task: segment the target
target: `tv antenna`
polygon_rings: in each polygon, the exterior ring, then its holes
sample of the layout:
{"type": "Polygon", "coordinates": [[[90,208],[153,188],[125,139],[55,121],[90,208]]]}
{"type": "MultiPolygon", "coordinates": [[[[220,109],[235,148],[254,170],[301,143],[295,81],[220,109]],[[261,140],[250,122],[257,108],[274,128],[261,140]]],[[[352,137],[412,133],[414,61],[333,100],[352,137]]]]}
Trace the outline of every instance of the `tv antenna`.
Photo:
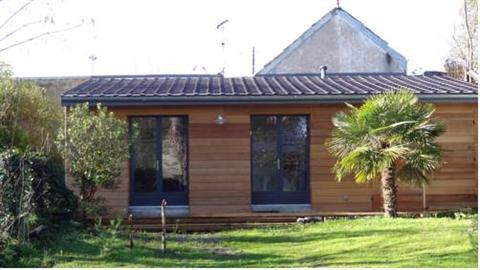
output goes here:
{"type": "Polygon", "coordinates": [[[96,61],[98,57],[97,58],[96,54],[92,54],[94,53],[90,54],[88,58],[90,59],[91,63],[91,75],[95,75],[94,74],[95,61],[96,61]]]}
{"type": "Polygon", "coordinates": [[[229,21],[230,20],[226,19],[224,20],[216,26],[216,29],[220,31],[221,35],[222,42],[221,42],[223,58],[223,65],[222,69],[220,73],[221,74],[224,76],[226,71],[226,49],[225,51],[226,44],[225,31],[225,26],[229,21]]]}

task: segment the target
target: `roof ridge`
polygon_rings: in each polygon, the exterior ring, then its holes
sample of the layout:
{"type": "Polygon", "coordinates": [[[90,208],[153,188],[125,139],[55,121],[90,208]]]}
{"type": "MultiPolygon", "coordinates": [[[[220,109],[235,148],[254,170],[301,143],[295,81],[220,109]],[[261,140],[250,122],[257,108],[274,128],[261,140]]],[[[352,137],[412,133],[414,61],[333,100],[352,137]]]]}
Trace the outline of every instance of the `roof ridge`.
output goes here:
{"type": "MultiPolygon", "coordinates": [[[[342,72],[340,73],[327,73],[326,77],[335,76],[335,77],[342,76],[352,76],[383,75],[406,75],[405,73],[401,72],[342,72]]],[[[258,74],[258,73],[254,75],[254,77],[269,76],[320,76],[320,74],[318,73],[278,73],[258,74]]]]}
{"type": "Polygon", "coordinates": [[[203,77],[222,77],[222,75],[214,74],[137,74],[133,75],[98,75],[90,76],[90,78],[109,78],[113,77],[118,78],[130,77],[131,78],[152,77],[203,77]]]}

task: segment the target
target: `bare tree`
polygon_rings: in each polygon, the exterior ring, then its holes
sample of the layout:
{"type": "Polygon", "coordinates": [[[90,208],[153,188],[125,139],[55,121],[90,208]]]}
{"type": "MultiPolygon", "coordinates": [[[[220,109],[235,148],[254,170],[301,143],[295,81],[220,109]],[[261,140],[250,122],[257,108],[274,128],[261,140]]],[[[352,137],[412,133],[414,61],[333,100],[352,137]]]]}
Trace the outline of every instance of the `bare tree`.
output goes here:
{"type": "Polygon", "coordinates": [[[478,73],[478,63],[477,59],[478,55],[478,5],[477,0],[464,0],[460,11],[461,23],[454,27],[454,32],[452,36],[453,41],[453,45],[451,49],[450,54],[444,65],[447,72],[452,76],[469,81],[473,81],[474,79],[472,75],[478,73]]]}
{"type": "Polygon", "coordinates": [[[52,5],[53,0],[0,0],[0,10],[5,12],[0,12],[0,54],[12,48],[43,38],[75,29],[89,24],[93,24],[95,20],[82,18],[75,22],[57,23],[55,19],[55,11],[52,5]]]}

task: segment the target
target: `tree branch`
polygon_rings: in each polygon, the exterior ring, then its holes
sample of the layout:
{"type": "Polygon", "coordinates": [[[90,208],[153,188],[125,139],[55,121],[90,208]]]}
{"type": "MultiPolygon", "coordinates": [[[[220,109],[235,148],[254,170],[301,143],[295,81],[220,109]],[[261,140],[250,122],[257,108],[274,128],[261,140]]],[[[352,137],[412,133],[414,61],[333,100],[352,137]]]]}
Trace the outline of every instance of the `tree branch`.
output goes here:
{"type": "Polygon", "coordinates": [[[0,49],[0,53],[12,48],[26,43],[31,42],[42,37],[47,36],[53,35],[59,33],[68,31],[80,27],[84,25],[83,23],[72,26],[58,30],[45,32],[41,34],[34,36],[10,45],[6,47],[0,49]]]}
{"type": "Polygon", "coordinates": [[[456,45],[458,51],[462,60],[465,60],[466,59],[466,55],[460,43],[457,38],[453,34],[452,38],[454,41],[456,45]]]}
{"type": "Polygon", "coordinates": [[[469,14],[468,9],[467,0],[464,0],[464,7],[465,25],[468,39],[467,37],[467,68],[469,71],[472,67],[472,57],[473,59],[472,50],[472,44],[473,42],[472,35],[469,22],[469,14]]]}
{"type": "Polygon", "coordinates": [[[15,29],[10,32],[1,38],[0,37],[0,42],[1,42],[6,39],[10,36],[22,30],[23,29],[35,24],[41,23],[40,19],[39,21],[34,21],[27,23],[26,23],[15,29]]]}
{"type": "Polygon", "coordinates": [[[33,2],[36,0],[29,0],[28,2],[23,5],[13,13],[0,25],[0,29],[1,29],[10,21],[19,13],[22,11],[27,7],[33,2]]]}

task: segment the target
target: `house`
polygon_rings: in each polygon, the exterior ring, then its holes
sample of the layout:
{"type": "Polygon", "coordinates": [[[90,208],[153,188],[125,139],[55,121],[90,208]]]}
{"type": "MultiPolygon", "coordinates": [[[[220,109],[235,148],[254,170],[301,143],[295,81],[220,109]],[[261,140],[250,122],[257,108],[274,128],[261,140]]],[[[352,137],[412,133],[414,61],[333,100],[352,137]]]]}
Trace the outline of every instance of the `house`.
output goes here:
{"type": "Polygon", "coordinates": [[[387,42],[378,36],[361,22],[340,7],[336,7],[320,19],[264,67],[258,74],[319,73],[322,66],[327,66],[330,73],[405,73],[407,69],[407,61],[405,57],[390,47],[387,42]]]}
{"type": "Polygon", "coordinates": [[[283,215],[324,215],[381,211],[380,189],[377,183],[358,185],[352,179],[339,183],[335,181],[331,169],[336,159],[328,154],[324,144],[332,129],[331,117],[337,112],[346,109],[345,102],[359,103],[370,95],[399,87],[405,87],[415,92],[422,102],[433,102],[437,109],[436,114],[446,125],[447,132],[438,140],[446,151],[443,166],[434,177],[432,184],[422,189],[399,187],[399,211],[414,211],[477,207],[477,85],[453,79],[442,73],[434,72],[411,76],[400,73],[382,74],[330,74],[324,76],[313,74],[280,74],[230,78],[214,75],[95,76],[62,94],[62,105],[67,107],[84,102],[104,104],[119,117],[139,126],[139,137],[132,148],[131,158],[123,163],[119,187],[113,190],[101,190],[99,195],[105,197],[110,215],[123,214],[127,211],[137,216],[157,217],[162,198],[168,201],[167,214],[171,216],[256,216],[279,211],[283,215]]]}

